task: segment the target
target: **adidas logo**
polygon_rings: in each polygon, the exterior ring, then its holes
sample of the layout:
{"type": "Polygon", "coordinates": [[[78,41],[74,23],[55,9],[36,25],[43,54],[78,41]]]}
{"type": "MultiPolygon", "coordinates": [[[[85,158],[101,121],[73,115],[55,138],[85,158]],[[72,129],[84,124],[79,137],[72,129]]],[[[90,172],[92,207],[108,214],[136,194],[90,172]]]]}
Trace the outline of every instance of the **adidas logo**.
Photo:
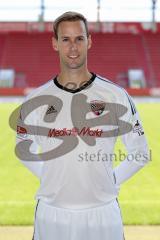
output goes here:
{"type": "Polygon", "coordinates": [[[49,114],[57,112],[57,110],[53,107],[55,106],[50,106],[47,111],[46,114],[46,115],[50,115],[49,114]]]}

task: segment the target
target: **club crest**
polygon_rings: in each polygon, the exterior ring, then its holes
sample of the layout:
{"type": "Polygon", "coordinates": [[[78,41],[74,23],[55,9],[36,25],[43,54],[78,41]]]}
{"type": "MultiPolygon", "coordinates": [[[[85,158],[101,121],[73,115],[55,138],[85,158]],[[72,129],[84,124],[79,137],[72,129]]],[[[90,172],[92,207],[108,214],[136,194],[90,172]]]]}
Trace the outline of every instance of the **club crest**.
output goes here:
{"type": "Polygon", "coordinates": [[[137,120],[135,124],[134,125],[133,129],[133,133],[138,133],[139,136],[143,135],[144,133],[143,129],[141,125],[138,120],[137,120]]]}
{"type": "Polygon", "coordinates": [[[93,113],[97,116],[102,114],[105,108],[106,103],[102,101],[98,100],[94,100],[90,102],[91,109],[93,113]]]}

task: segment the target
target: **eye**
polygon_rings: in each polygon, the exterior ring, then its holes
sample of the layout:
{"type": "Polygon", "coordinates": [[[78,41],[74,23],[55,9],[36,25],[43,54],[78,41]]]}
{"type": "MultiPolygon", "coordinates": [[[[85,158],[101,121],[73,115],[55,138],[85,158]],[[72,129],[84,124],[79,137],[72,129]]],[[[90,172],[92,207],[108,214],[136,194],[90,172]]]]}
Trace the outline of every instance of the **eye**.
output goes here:
{"type": "Polygon", "coordinates": [[[85,38],[81,36],[76,39],[79,41],[83,41],[84,39],[85,38]]]}
{"type": "Polygon", "coordinates": [[[67,42],[68,40],[68,38],[63,38],[62,40],[63,42],[67,42]]]}

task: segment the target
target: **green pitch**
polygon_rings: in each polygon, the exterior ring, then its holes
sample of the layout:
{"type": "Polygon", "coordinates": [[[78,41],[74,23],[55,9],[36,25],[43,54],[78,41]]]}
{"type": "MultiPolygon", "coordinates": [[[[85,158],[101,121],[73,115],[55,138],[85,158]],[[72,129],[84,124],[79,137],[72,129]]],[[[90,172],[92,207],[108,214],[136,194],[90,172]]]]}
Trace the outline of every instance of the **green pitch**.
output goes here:
{"type": "MultiPolygon", "coordinates": [[[[160,103],[151,103],[149,104],[139,104],[138,108],[148,140],[152,156],[152,161],[131,179],[122,186],[119,198],[119,200],[122,210],[123,220],[125,224],[160,224],[160,189],[159,185],[160,181],[160,173],[159,175],[160,167],[160,103]]],[[[33,224],[35,202],[34,197],[35,193],[39,186],[39,182],[20,162],[15,156],[14,152],[15,140],[15,132],[8,126],[8,120],[11,113],[18,105],[16,104],[11,104],[5,103],[0,105],[0,161],[1,165],[0,172],[0,225],[28,225],[33,224]]],[[[118,142],[117,149],[120,147],[118,142]]]]}

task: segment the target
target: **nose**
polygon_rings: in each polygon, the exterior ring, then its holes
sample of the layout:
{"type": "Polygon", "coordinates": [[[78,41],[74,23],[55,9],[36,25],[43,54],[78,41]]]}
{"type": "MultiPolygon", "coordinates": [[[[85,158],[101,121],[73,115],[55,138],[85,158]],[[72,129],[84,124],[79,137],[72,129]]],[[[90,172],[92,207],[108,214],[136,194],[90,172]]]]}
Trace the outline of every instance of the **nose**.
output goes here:
{"type": "Polygon", "coordinates": [[[76,42],[71,42],[71,50],[77,50],[77,46],[76,42]]]}

